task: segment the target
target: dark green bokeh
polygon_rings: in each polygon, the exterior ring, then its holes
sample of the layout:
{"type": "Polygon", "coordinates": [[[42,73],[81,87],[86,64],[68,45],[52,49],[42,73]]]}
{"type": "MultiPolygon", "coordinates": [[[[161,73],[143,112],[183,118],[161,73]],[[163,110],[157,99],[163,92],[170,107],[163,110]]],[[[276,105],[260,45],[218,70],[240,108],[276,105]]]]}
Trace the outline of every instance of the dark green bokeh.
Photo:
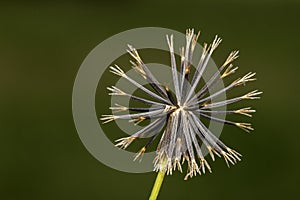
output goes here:
{"type": "MultiPolygon", "coordinates": [[[[159,199],[242,199],[280,199],[296,196],[299,185],[299,143],[298,113],[299,91],[298,87],[299,71],[299,55],[300,38],[299,15],[300,4],[295,1],[252,1],[248,3],[215,1],[166,1],[162,4],[157,1],[106,1],[51,2],[45,3],[30,1],[9,1],[0,3],[0,34],[1,98],[0,183],[0,199],[122,199],[147,199],[155,177],[155,173],[139,174],[128,174],[108,168],[92,157],[81,143],[73,124],[71,102],[72,86],[79,66],[88,53],[99,43],[112,35],[128,29],[146,26],[164,27],[184,32],[187,27],[202,31],[199,43],[210,42],[216,33],[224,39],[213,58],[219,65],[232,49],[240,49],[240,57],[236,63],[240,68],[238,75],[251,71],[257,71],[258,81],[236,91],[245,92],[257,87],[264,92],[260,101],[245,102],[258,110],[252,121],[256,130],[250,134],[245,133],[234,127],[225,127],[222,136],[223,141],[243,154],[243,161],[228,169],[222,159],[212,162],[213,173],[199,176],[188,181],[183,180],[184,175],[179,173],[166,177],[159,199]]],[[[106,113],[108,105],[103,103],[102,110],[106,113]]],[[[116,130],[111,126],[111,135],[116,130]]],[[[102,91],[105,96],[107,91],[102,91]]]]}

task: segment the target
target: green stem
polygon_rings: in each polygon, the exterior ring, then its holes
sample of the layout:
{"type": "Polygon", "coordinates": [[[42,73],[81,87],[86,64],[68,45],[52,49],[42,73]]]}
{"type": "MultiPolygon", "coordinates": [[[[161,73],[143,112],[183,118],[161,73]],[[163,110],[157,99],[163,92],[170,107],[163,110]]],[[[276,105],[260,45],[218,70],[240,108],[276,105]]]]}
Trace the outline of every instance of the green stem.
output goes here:
{"type": "Polygon", "coordinates": [[[156,200],[160,190],[165,174],[165,171],[163,170],[161,171],[159,171],[154,184],[151,194],[149,198],[149,200],[156,200]]]}

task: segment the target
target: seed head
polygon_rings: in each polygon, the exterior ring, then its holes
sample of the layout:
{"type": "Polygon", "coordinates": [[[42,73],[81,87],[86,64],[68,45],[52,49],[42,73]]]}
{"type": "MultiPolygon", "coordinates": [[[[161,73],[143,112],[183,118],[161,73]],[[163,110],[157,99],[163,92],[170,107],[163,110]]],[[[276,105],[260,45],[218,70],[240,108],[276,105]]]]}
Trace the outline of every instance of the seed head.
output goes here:
{"type": "Polygon", "coordinates": [[[155,77],[144,63],[136,50],[133,46],[129,45],[128,52],[134,60],[130,62],[135,70],[148,82],[152,89],[151,91],[125,74],[125,72],[118,66],[110,67],[112,73],[124,78],[148,95],[152,100],[128,94],[122,90],[114,86],[106,88],[111,92],[110,95],[130,97],[132,100],[144,103],[146,107],[127,107],[117,104],[109,109],[115,112],[121,112],[126,110],[138,112],[133,114],[115,115],[103,115],[101,119],[104,123],[119,119],[128,120],[135,123],[150,119],[154,119],[151,123],[135,133],[133,135],[116,140],[116,146],[125,149],[137,138],[150,137],[148,141],[140,151],[136,155],[135,160],[140,159],[151,143],[160,135],[160,141],[156,150],[156,156],[154,160],[154,171],[162,171],[170,175],[176,169],[182,172],[182,165],[186,160],[188,170],[185,179],[207,171],[211,172],[211,168],[206,160],[200,147],[201,141],[206,147],[212,160],[215,161],[215,155],[219,157],[223,157],[227,165],[234,164],[242,159],[240,154],[227,146],[208,129],[202,122],[202,118],[206,118],[210,120],[235,126],[248,132],[253,130],[250,123],[239,122],[235,122],[215,117],[219,114],[239,114],[250,117],[256,111],[249,107],[232,110],[213,110],[213,108],[217,108],[247,99],[259,99],[258,95],[262,93],[256,90],[241,96],[222,101],[212,102],[212,100],[224,93],[236,87],[255,80],[255,73],[250,72],[242,77],[237,79],[224,88],[212,94],[208,94],[216,85],[221,80],[236,72],[238,68],[231,63],[238,58],[238,51],[232,51],[225,61],[200,90],[195,91],[208,65],[208,62],[214,51],[222,41],[217,35],[210,46],[205,43],[199,62],[193,75],[191,71],[193,53],[200,33],[194,34],[194,29],[188,29],[186,33],[186,46],[181,48],[180,54],[181,58],[179,76],[174,53],[173,35],[167,37],[167,42],[170,51],[172,75],[172,81],[175,89],[174,94],[170,91],[168,87],[162,85],[155,77]]]}

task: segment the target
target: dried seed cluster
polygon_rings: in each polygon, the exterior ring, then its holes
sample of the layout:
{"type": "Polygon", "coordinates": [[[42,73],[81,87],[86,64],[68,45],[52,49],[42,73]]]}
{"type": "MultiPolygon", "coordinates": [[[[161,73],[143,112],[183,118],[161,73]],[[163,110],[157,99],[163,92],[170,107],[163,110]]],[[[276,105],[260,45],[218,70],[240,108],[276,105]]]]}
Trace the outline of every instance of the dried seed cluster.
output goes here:
{"type": "Polygon", "coordinates": [[[238,67],[234,67],[232,63],[238,56],[238,51],[231,52],[225,61],[200,90],[196,91],[196,88],[207,66],[212,54],[222,41],[217,35],[211,45],[204,44],[202,55],[194,73],[191,73],[192,59],[193,53],[200,33],[194,34],[193,28],[186,31],[186,46],[181,48],[181,55],[180,72],[178,72],[175,59],[173,43],[173,36],[167,36],[167,41],[170,52],[173,83],[175,89],[174,94],[170,91],[168,87],[161,85],[144,63],[135,48],[129,45],[128,53],[135,59],[131,62],[133,68],[149,83],[153,90],[148,89],[125,74],[125,72],[117,65],[110,67],[112,73],[124,78],[147,94],[151,99],[143,98],[129,94],[114,86],[108,88],[110,95],[122,96],[126,96],[135,101],[144,103],[148,107],[127,107],[116,104],[116,107],[109,107],[114,113],[128,110],[137,112],[133,114],[115,115],[103,115],[101,119],[105,123],[118,119],[123,119],[138,123],[150,118],[155,120],[137,132],[130,136],[116,140],[116,146],[124,149],[128,147],[135,139],[143,137],[150,136],[149,140],[141,150],[136,155],[135,160],[141,157],[151,143],[162,133],[159,144],[156,151],[156,157],[154,161],[154,171],[163,171],[171,175],[173,170],[177,169],[182,173],[182,165],[186,160],[189,168],[185,179],[203,173],[207,170],[211,173],[211,169],[205,158],[200,147],[200,141],[205,145],[212,159],[215,160],[215,155],[224,158],[228,166],[235,163],[240,160],[241,155],[234,150],[228,147],[213,134],[203,123],[200,119],[203,118],[218,122],[236,126],[248,132],[253,130],[250,123],[236,122],[222,119],[217,117],[212,117],[220,114],[240,114],[250,117],[255,111],[249,107],[232,110],[219,111],[214,109],[246,99],[259,99],[258,95],[262,93],[256,90],[239,97],[217,102],[212,102],[211,100],[237,86],[243,85],[254,80],[255,73],[249,73],[233,82],[224,88],[210,95],[209,90],[216,86],[217,83],[231,74],[235,73],[238,67]]]}

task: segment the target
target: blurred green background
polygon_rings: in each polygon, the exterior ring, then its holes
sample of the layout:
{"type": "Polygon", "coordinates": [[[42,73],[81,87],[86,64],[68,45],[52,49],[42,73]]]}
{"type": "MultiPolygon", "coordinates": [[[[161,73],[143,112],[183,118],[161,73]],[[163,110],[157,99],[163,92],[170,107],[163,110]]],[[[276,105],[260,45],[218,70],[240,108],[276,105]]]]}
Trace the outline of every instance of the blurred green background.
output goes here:
{"type": "MultiPolygon", "coordinates": [[[[85,57],[95,46],[108,37],[128,29],[147,26],[165,27],[182,32],[189,28],[203,31],[199,43],[210,42],[216,33],[223,38],[223,42],[213,57],[217,64],[221,64],[227,54],[234,49],[240,49],[240,58],[235,62],[240,68],[239,75],[249,71],[256,71],[258,80],[245,88],[236,89],[239,93],[256,87],[265,92],[260,101],[246,102],[258,110],[251,121],[256,129],[253,133],[248,134],[233,127],[225,127],[222,138],[225,143],[235,148],[244,155],[243,161],[228,169],[223,160],[218,158],[215,163],[210,162],[213,173],[195,177],[187,181],[183,180],[184,175],[179,173],[166,177],[159,199],[273,199],[292,198],[298,194],[300,176],[299,169],[299,140],[298,113],[299,93],[298,82],[300,69],[299,65],[300,3],[291,0],[287,1],[256,0],[246,3],[239,1],[159,1],[125,1],[118,0],[88,1],[51,1],[43,3],[39,1],[0,1],[0,68],[1,107],[0,172],[0,199],[73,199],[147,199],[155,177],[156,173],[138,174],[128,174],[111,169],[105,166],[91,156],[80,141],[73,123],[71,102],[72,88],[77,71],[85,57]]],[[[103,113],[108,111],[108,100],[102,104],[103,113]]]]}

